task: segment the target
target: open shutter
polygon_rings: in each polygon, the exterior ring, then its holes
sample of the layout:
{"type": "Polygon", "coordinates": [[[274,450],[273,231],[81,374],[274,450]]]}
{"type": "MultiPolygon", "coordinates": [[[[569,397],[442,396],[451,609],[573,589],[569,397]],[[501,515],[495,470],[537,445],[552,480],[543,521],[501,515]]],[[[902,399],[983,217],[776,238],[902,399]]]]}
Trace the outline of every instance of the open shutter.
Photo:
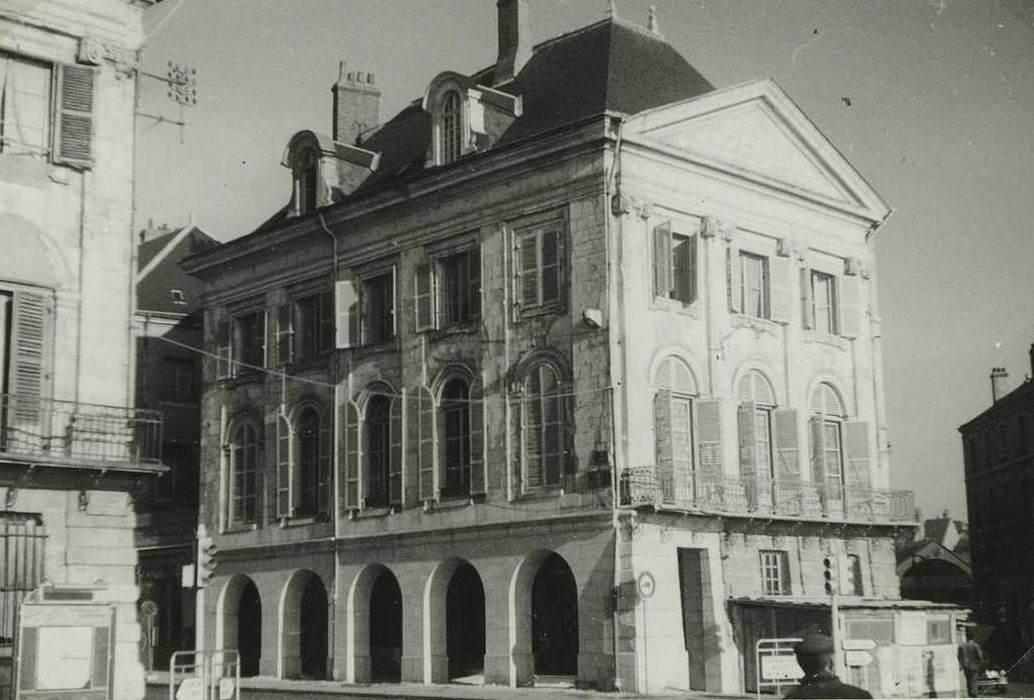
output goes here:
{"type": "Polygon", "coordinates": [[[276,306],[275,343],[277,358],[277,364],[284,365],[294,361],[294,333],[292,307],[292,303],[285,303],[276,306]]]}
{"type": "Polygon", "coordinates": [[[415,321],[415,332],[421,332],[435,328],[435,301],[432,286],[432,267],[429,263],[417,266],[414,277],[414,299],[415,321]]]}
{"type": "Polygon", "coordinates": [[[517,296],[521,307],[526,308],[538,306],[539,283],[538,256],[538,237],[534,235],[525,235],[517,242],[518,250],[518,291],[517,296]]]}
{"type": "Polygon", "coordinates": [[[360,426],[358,406],[351,400],[345,402],[343,427],[344,433],[344,470],[345,492],[345,509],[352,510],[359,508],[359,468],[361,455],[359,435],[360,426]]]}
{"type": "Polygon", "coordinates": [[[294,504],[293,493],[293,471],[292,466],[293,448],[292,432],[290,423],[284,415],[277,415],[277,455],[276,496],[276,513],[278,518],[292,517],[294,504]]]}
{"type": "Polygon", "coordinates": [[[694,403],[696,418],[697,451],[699,468],[702,476],[716,477],[722,475],[721,433],[720,400],[699,400],[694,403]]]}
{"type": "Polygon", "coordinates": [[[233,376],[233,358],[230,325],[229,321],[223,320],[218,323],[215,330],[216,358],[216,379],[227,379],[233,376]]]}
{"type": "Polygon", "coordinates": [[[792,595],[793,591],[793,585],[790,571],[789,560],[789,556],[787,552],[780,552],[779,557],[780,576],[781,588],[781,593],[785,595],[792,595]]]}
{"type": "Polygon", "coordinates": [[[539,489],[545,484],[543,445],[543,420],[542,397],[536,393],[531,396],[523,395],[521,402],[521,438],[523,465],[522,473],[523,479],[523,486],[525,491],[539,489]]]}
{"type": "Polygon", "coordinates": [[[800,280],[802,311],[802,324],[804,329],[813,329],[815,325],[814,307],[812,298],[811,273],[810,269],[805,268],[800,271],[800,280]]]}
{"type": "Polygon", "coordinates": [[[769,258],[769,282],[770,286],[769,293],[770,315],[771,320],[781,323],[790,323],[793,315],[793,266],[790,259],[782,257],[769,258]]]}
{"type": "Polygon", "coordinates": [[[341,349],[354,347],[360,345],[359,323],[360,319],[359,306],[359,291],[357,282],[353,279],[340,280],[335,283],[335,314],[336,320],[335,347],[341,349]]]}
{"type": "Polygon", "coordinates": [[[324,410],[320,418],[319,441],[319,450],[317,470],[317,512],[322,513],[329,513],[329,509],[332,476],[333,434],[333,410],[328,408],[324,410]]]}
{"type": "Polygon", "coordinates": [[[868,422],[860,421],[849,421],[844,424],[844,445],[847,467],[846,482],[850,485],[865,488],[871,488],[871,466],[868,422]]]}
{"type": "Polygon", "coordinates": [[[799,451],[799,432],[797,411],[793,409],[775,409],[772,413],[775,450],[776,456],[776,477],[781,480],[798,480],[800,476],[799,451]]]}
{"type": "Polygon", "coordinates": [[[656,467],[661,473],[671,473],[674,464],[673,449],[671,435],[672,429],[671,408],[671,392],[667,390],[659,390],[654,397],[654,423],[656,467]]]}
{"type": "Polygon", "coordinates": [[[541,277],[540,282],[542,289],[541,295],[543,304],[548,304],[559,300],[562,295],[564,272],[564,250],[563,237],[558,227],[544,231],[540,234],[541,242],[541,277]]]}
{"type": "Polygon", "coordinates": [[[577,473],[577,455],[575,447],[574,395],[566,396],[561,395],[555,399],[558,404],[558,408],[562,420],[563,460],[562,468],[565,475],[572,475],[577,473]]]}
{"type": "Polygon", "coordinates": [[[844,337],[855,338],[860,336],[862,315],[860,306],[860,282],[858,276],[840,276],[837,278],[838,284],[838,292],[836,300],[838,302],[839,334],[844,337]]]}
{"type": "Polygon", "coordinates": [[[95,627],[93,631],[92,662],[90,688],[95,689],[107,688],[109,681],[109,650],[111,642],[111,627],[95,627]]]}
{"type": "Polygon", "coordinates": [[[390,425],[389,429],[390,437],[389,477],[389,503],[393,506],[401,505],[403,501],[403,471],[404,449],[404,431],[405,389],[401,395],[397,395],[392,398],[390,406],[390,425]]]}
{"type": "Polygon", "coordinates": [[[824,485],[826,472],[823,417],[820,415],[815,415],[810,418],[809,424],[811,457],[812,477],[814,483],[819,486],[824,485]]]}
{"type": "Polygon", "coordinates": [[[482,289],[481,288],[481,251],[480,246],[476,246],[468,251],[469,280],[468,295],[468,308],[473,319],[480,319],[482,315],[481,310],[482,289]]]}
{"type": "Polygon", "coordinates": [[[319,315],[319,327],[318,352],[321,353],[333,349],[335,342],[335,313],[333,293],[329,291],[320,292],[318,299],[319,315]]]}
{"type": "Polygon", "coordinates": [[[18,291],[14,296],[14,311],[12,321],[13,336],[10,342],[11,361],[8,390],[11,395],[7,418],[9,427],[13,428],[12,437],[19,439],[30,436],[42,436],[44,429],[42,422],[45,415],[41,407],[41,401],[50,398],[50,365],[53,348],[53,298],[48,294],[18,291]]]}
{"type": "Polygon", "coordinates": [[[698,286],[698,247],[700,243],[700,236],[694,235],[691,239],[684,244],[683,248],[688,259],[686,266],[686,279],[680,282],[688,285],[688,296],[682,297],[691,302],[695,302],[699,295],[698,286]]]}
{"type": "Polygon", "coordinates": [[[674,287],[674,274],[672,252],[671,221],[657,225],[653,230],[653,264],[654,296],[668,298],[674,287]]]}
{"type": "Polygon", "coordinates": [[[470,429],[470,489],[471,495],[480,495],[486,493],[486,469],[484,435],[484,412],[485,408],[480,381],[473,383],[469,395],[471,402],[469,407],[470,429]]]}
{"type": "Polygon", "coordinates": [[[38,627],[21,627],[20,632],[19,645],[19,665],[17,674],[19,689],[23,691],[30,691],[35,690],[37,677],[38,627]]]}
{"type": "Polygon", "coordinates": [[[760,477],[757,473],[756,444],[756,404],[752,402],[742,402],[738,408],[738,413],[740,472],[742,479],[752,481],[760,477]]]}
{"type": "Polygon", "coordinates": [[[728,250],[729,304],[730,311],[737,313],[742,312],[742,262],[739,249],[734,243],[730,243],[728,250]]]}
{"type": "Polygon", "coordinates": [[[55,111],[56,121],[54,133],[54,149],[53,158],[55,162],[82,167],[90,167],[93,163],[93,110],[95,71],[91,66],[69,65],[57,65],[57,107],[55,111]]]}
{"type": "Polygon", "coordinates": [[[395,266],[392,266],[390,278],[391,278],[390,284],[389,295],[386,306],[389,317],[388,327],[390,334],[389,340],[394,338],[398,335],[397,316],[398,318],[397,307],[397,271],[395,266]]]}
{"type": "Polygon", "coordinates": [[[419,498],[424,501],[438,500],[437,480],[435,470],[435,458],[437,450],[436,429],[436,410],[434,398],[429,389],[423,385],[416,388],[416,398],[419,406],[418,411],[418,458],[419,498]]]}

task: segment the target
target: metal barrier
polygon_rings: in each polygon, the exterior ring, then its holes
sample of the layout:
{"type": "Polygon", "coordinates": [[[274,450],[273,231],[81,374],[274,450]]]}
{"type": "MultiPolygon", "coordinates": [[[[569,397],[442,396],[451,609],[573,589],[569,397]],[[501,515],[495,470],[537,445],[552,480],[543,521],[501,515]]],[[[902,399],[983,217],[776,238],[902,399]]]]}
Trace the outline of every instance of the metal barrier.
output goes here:
{"type": "Polygon", "coordinates": [[[237,649],[225,649],[223,650],[195,650],[174,652],[170,658],[168,700],[240,700],[240,657],[237,649]]]}

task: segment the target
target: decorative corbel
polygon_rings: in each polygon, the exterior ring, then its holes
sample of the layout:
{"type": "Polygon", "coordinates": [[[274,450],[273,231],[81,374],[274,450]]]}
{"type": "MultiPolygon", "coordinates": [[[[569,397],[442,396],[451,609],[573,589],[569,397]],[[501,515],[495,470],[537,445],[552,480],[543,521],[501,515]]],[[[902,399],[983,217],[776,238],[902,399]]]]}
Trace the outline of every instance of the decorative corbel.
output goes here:
{"type": "Polygon", "coordinates": [[[861,276],[864,269],[864,264],[860,259],[851,257],[853,258],[846,258],[844,262],[844,274],[848,276],[861,276]]]}
{"type": "Polygon", "coordinates": [[[106,61],[114,65],[116,78],[123,79],[133,76],[138,67],[139,57],[137,53],[114,44],[105,44],[96,39],[89,37],[83,37],[79,43],[76,59],[78,63],[86,65],[99,66],[106,61]]]}
{"type": "Polygon", "coordinates": [[[793,256],[797,244],[793,239],[786,237],[778,239],[777,255],[784,257],[789,257],[793,256]]]}
{"type": "Polygon", "coordinates": [[[653,211],[653,207],[652,203],[647,201],[639,203],[633,200],[633,204],[636,213],[642,220],[648,220],[651,216],[653,211]]]}

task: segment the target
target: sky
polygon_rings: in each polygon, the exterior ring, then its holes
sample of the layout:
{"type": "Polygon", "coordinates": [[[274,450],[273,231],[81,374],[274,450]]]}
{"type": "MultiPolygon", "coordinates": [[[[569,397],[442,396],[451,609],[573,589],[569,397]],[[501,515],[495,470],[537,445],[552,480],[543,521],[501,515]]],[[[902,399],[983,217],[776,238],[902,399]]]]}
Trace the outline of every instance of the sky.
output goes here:
{"type": "MultiPolygon", "coordinates": [[[[1006,366],[1012,388],[1032,373],[1028,349],[1034,338],[1034,38],[1031,0],[614,0],[620,17],[644,24],[653,3],[665,38],[718,88],[764,77],[773,77],[895,210],[874,241],[884,335],[885,392],[890,429],[892,487],[912,490],[927,518],[949,509],[954,517],[966,517],[959,426],[990,405],[990,367],[1006,366]]],[[[148,42],[142,55],[146,71],[163,74],[169,61],[197,68],[198,105],[185,110],[188,126],[138,119],[137,223],[196,224],[222,241],[246,234],[287,202],[291,178],[279,164],[288,138],[303,127],[330,133],[331,91],[341,59],[353,70],[374,71],[382,95],[382,121],[420,95],[437,72],[448,69],[469,73],[493,63],[496,51],[496,0],[168,0],[147,11],[148,42]]],[[[604,17],[610,0],[530,0],[531,29],[535,43],[604,17]]],[[[140,111],[180,118],[162,83],[144,78],[140,111]]]]}

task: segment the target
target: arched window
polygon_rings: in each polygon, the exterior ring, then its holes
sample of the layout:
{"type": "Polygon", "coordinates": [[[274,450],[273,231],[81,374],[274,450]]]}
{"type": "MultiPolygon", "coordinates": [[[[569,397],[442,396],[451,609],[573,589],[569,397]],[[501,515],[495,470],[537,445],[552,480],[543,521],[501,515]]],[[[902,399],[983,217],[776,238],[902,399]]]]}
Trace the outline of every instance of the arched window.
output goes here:
{"type": "Polygon", "coordinates": [[[658,470],[672,472],[676,475],[683,475],[681,479],[676,479],[676,491],[688,487],[687,496],[692,490],[692,482],[684,480],[692,477],[694,466],[693,401],[698,392],[695,379],[687,363],[676,356],[666,358],[658,369],[654,379],[656,391],[654,401],[655,448],[658,470]]]}
{"type": "Polygon", "coordinates": [[[388,507],[389,499],[391,445],[390,428],[390,410],[391,402],[387,396],[375,395],[370,398],[366,407],[365,432],[366,473],[365,488],[365,507],[388,507]]]}
{"type": "Polygon", "coordinates": [[[318,160],[314,148],[305,148],[297,156],[294,166],[296,209],[298,214],[303,215],[314,211],[317,205],[318,189],[318,160]]]}
{"type": "Polygon", "coordinates": [[[458,159],[462,152],[463,129],[462,116],[462,103],[460,95],[456,90],[450,90],[442,97],[441,118],[441,133],[440,142],[441,164],[448,164],[458,159]]]}
{"type": "Polygon", "coordinates": [[[755,474],[765,479],[774,479],[776,475],[774,466],[773,449],[772,413],[775,406],[775,398],[771,384],[763,374],[756,370],[750,370],[743,375],[737,388],[737,397],[740,402],[739,417],[740,441],[741,473],[745,476],[755,474]]]}
{"type": "Polygon", "coordinates": [[[470,495],[471,458],[470,429],[470,393],[468,383],[457,376],[449,380],[443,387],[440,405],[441,425],[442,473],[443,479],[440,493],[444,497],[462,497],[470,495]]]}
{"type": "Polygon", "coordinates": [[[257,519],[257,481],[260,437],[255,423],[249,420],[243,420],[234,427],[228,448],[229,458],[229,524],[231,526],[254,523],[257,519]]]}
{"type": "Polygon", "coordinates": [[[321,451],[320,438],[320,415],[314,407],[307,407],[298,414],[296,427],[298,484],[298,497],[295,511],[297,515],[315,515],[319,509],[319,463],[321,451]]]}
{"type": "Polygon", "coordinates": [[[522,406],[523,464],[525,490],[561,485],[565,453],[565,411],[560,376],[552,364],[541,362],[532,366],[524,377],[522,406]]]}
{"type": "MultiPolygon", "coordinates": [[[[839,502],[843,497],[843,490],[846,480],[843,427],[846,416],[846,410],[838,392],[833,386],[827,383],[820,383],[815,389],[810,397],[809,406],[812,416],[810,424],[811,458],[813,469],[813,480],[830,490],[825,498],[839,502]]],[[[868,480],[867,473],[864,480],[868,480]]]]}

